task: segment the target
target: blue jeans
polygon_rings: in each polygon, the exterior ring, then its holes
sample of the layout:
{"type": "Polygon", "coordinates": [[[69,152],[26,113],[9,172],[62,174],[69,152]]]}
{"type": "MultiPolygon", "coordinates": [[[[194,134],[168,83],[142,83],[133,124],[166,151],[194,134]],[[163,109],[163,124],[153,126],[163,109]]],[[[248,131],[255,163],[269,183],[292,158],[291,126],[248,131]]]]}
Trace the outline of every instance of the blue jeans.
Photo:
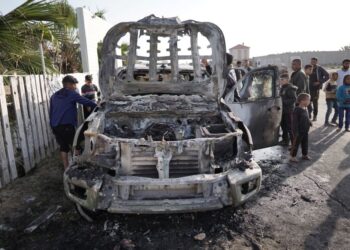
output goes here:
{"type": "Polygon", "coordinates": [[[325,124],[328,124],[329,122],[329,117],[331,113],[333,108],[334,108],[334,114],[332,119],[331,122],[334,123],[336,122],[338,115],[338,107],[336,99],[326,99],[327,107],[327,109],[325,119],[325,124]]]}
{"type": "Polygon", "coordinates": [[[339,128],[342,128],[343,127],[344,113],[345,111],[345,129],[349,129],[350,121],[350,108],[341,107],[337,108],[339,109],[339,128]]]}

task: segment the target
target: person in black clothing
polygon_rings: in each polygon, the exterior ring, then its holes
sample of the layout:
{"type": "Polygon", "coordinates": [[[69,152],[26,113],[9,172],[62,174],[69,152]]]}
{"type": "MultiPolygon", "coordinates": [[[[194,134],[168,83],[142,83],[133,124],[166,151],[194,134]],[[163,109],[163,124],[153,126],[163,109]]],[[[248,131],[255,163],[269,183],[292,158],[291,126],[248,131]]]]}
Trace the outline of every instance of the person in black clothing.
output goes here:
{"type": "Polygon", "coordinates": [[[282,105],[283,103],[282,112],[281,128],[282,130],[282,145],[288,146],[289,145],[289,141],[293,141],[291,125],[292,127],[292,116],[295,105],[295,103],[297,99],[296,93],[297,89],[297,87],[289,83],[289,75],[287,74],[284,74],[280,75],[280,84],[281,86],[280,91],[280,95],[282,99],[282,105]]]}
{"type": "Polygon", "coordinates": [[[209,76],[212,75],[212,68],[208,62],[208,60],[206,59],[202,59],[201,61],[202,65],[206,68],[205,69],[209,76]]]}
{"type": "Polygon", "coordinates": [[[245,75],[245,71],[242,68],[242,63],[241,61],[237,61],[235,70],[237,81],[238,81],[245,75]]]}
{"type": "Polygon", "coordinates": [[[290,162],[298,162],[296,157],[300,143],[301,144],[302,152],[302,159],[307,160],[312,159],[308,155],[308,134],[310,127],[312,124],[310,121],[307,108],[310,103],[310,95],[306,93],[302,93],[297,96],[297,101],[299,105],[294,108],[292,121],[293,141],[291,151],[291,155],[290,162]]]}
{"type": "Polygon", "coordinates": [[[222,97],[223,99],[233,88],[234,90],[234,96],[236,100],[239,100],[240,98],[239,93],[237,89],[237,80],[235,71],[232,66],[233,58],[232,54],[226,53],[227,72],[227,74],[226,84],[222,97]]]}
{"type": "Polygon", "coordinates": [[[311,65],[313,66],[313,70],[311,76],[310,74],[309,83],[309,87],[311,99],[311,102],[308,108],[309,114],[311,117],[311,111],[313,114],[313,121],[317,121],[318,110],[318,106],[319,92],[322,87],[323,83],[329,80],[329,75],[327,71],[322,67],[317,64],[318,60],[317,58],[313,57],[311,60],[311,65]]]}
{"type": "MultiPolygon", "coordinates": [[[[100,95],[100,93],[96,85],[92,83],[92,75],[86,75],[85,78],[85,83],[81,88],[81,90],[82,96],[86,97],[86,98],[95,102],[98,100],[96,100],[100,95]]],[[[92,112],[92,111],[91,107],[85,107],[84,105],[83,109],[84,113],[84,119],[86,119],[92,112]]]]}

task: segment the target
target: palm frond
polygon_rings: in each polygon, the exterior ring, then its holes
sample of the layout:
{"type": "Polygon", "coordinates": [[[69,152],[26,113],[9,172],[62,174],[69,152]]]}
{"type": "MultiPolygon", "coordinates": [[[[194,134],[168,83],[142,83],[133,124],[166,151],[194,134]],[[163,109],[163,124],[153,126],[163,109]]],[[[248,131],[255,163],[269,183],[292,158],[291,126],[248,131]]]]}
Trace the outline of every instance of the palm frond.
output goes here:
{"type": "MultiPolygon", "coordinates": [[[[21,71],[29,73],[40,73],[42,70],[40,55],[38,51],[38,44],[44,42],[50,42],[57,45],[65,39],[65,34],[67,30],[76,26],[76,15],[74,9],[70,6],[66,0],[41,0],[37,1],[31,0],[27,1],[9,13],[3,16],[0,15],[0,73],[14,71],[21,71]]],[[[55,71],[52,61],[49,57],[45,58],[46,64],[47,71],[55,71]]]]}

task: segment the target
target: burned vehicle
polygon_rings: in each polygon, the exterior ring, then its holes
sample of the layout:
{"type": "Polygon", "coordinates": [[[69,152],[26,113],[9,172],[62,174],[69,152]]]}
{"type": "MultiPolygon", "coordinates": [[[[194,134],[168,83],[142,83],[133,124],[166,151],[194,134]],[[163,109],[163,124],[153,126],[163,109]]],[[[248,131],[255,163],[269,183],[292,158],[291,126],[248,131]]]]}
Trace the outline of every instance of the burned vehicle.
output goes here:
{"type": "MultiPolygon", "coordinates": [[[[238,116],[245,115],[247,122],[253,125],[255,120],[251,117],[254,112],[262,112],[254,91],[260,86],[271,85],[263,94],[269,96],[270,113],[273,121],[279,114],[276,88],[277,70],[273,67],[250,72],[242,81],[241,93],[242,101],[235,99],[230,92],[223,100],[222,95],[226,86],[226,72],[225,41],[221,30],[215,24],[190,21],[181,22],[176,18],[158,18],[152,15],[137,22],[120,23],[109,30],[103,42],[102,59],[99,82],[105,101],[103,105],[89,116],[76,132],[75,145],[84,125],[88,127],[84,134],[84,152],[74,158],[74,163],[64,172],[64,186],[66,194],[79,208],[92,211],[103,210],[113,213],[168,213],[213,210],[229,205],[238,206],[258,192],[261,184],[261,169],[251,156],[253,142],[249,129],[238,116]],[[212,74],[208,74],[200,63],[203,58],[211,60],[212,74]],[[124,56],[119,49],[123,38],[128,38],[128,52],[124,56]],[[203,50],[198,43],[202,40],[209,44],[203,50]],[[189,47],[179,46],[184,39],[189,47]],[[143,47],[147,47],[147,51],[139,51],[143,47]],[[249,108],[244,112],[245,105],[249,108]]],[[[271,145],[275,142],[276,119],[275,124],[268,124],[270,138],[267,143],[271,145]]]]}

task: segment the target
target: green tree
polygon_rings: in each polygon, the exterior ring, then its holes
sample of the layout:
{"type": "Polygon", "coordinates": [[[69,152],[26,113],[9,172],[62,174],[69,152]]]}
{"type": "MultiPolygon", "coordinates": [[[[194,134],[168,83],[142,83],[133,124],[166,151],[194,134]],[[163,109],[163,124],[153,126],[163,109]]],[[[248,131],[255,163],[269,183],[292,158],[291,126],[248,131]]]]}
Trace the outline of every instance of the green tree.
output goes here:
{"type": "MultiPolygon", "coordinates": [[[[120,48],[121,50],[121,54],[122,56],[126,56],[128,52],[129,46],[127,43],[122,43],[120,48]]],[[[127,61],[125,60],[122,61],[123,65],[124,66],[126,66],[127,65],[127,61]]]]}
{"type": "Polygon", "coordinates": [[[106,11],[103,9],[101,10],[97,9],[95,13],[94,13],[92,17],[95,18],[93,17],[98,17],[104,20],[106,20],[105,15],[106,11]]]}
{"type": "Polygon", "coordinates": [[[80,48],[79,40],[75,29],[68,29],[62,38],[56,46],[49,46],[45,48],[45,53],[47,57],[51,59],[59,72],[64,74],[78,72],[82,72],[82,66],[80,48]]]}
{"type": "MultiPolygon", "coordinates": [[[[64,0],[59,1],[55,0],[48,1],[44,0],[39,1],[29,0],[7,14],[0,17],[0,74],[11,74],[16,71],[18,74],[35,73],[42,73],[41,57],[39,51],[39,44],[42,44],[46,51],[58,46],[66,36],[67,30],[76,26],[76,18],[74,9],[64,0]]],[[[49,72],[57,71],[52,59],[47,52],[45,58],[46,70],[49,72]]]]}
{"type": "Polygon", "coordinates": [[[341,49],[339,50],[344,51],[350,51],[350,45],[345,46],[341,47],[341,49]]]}

